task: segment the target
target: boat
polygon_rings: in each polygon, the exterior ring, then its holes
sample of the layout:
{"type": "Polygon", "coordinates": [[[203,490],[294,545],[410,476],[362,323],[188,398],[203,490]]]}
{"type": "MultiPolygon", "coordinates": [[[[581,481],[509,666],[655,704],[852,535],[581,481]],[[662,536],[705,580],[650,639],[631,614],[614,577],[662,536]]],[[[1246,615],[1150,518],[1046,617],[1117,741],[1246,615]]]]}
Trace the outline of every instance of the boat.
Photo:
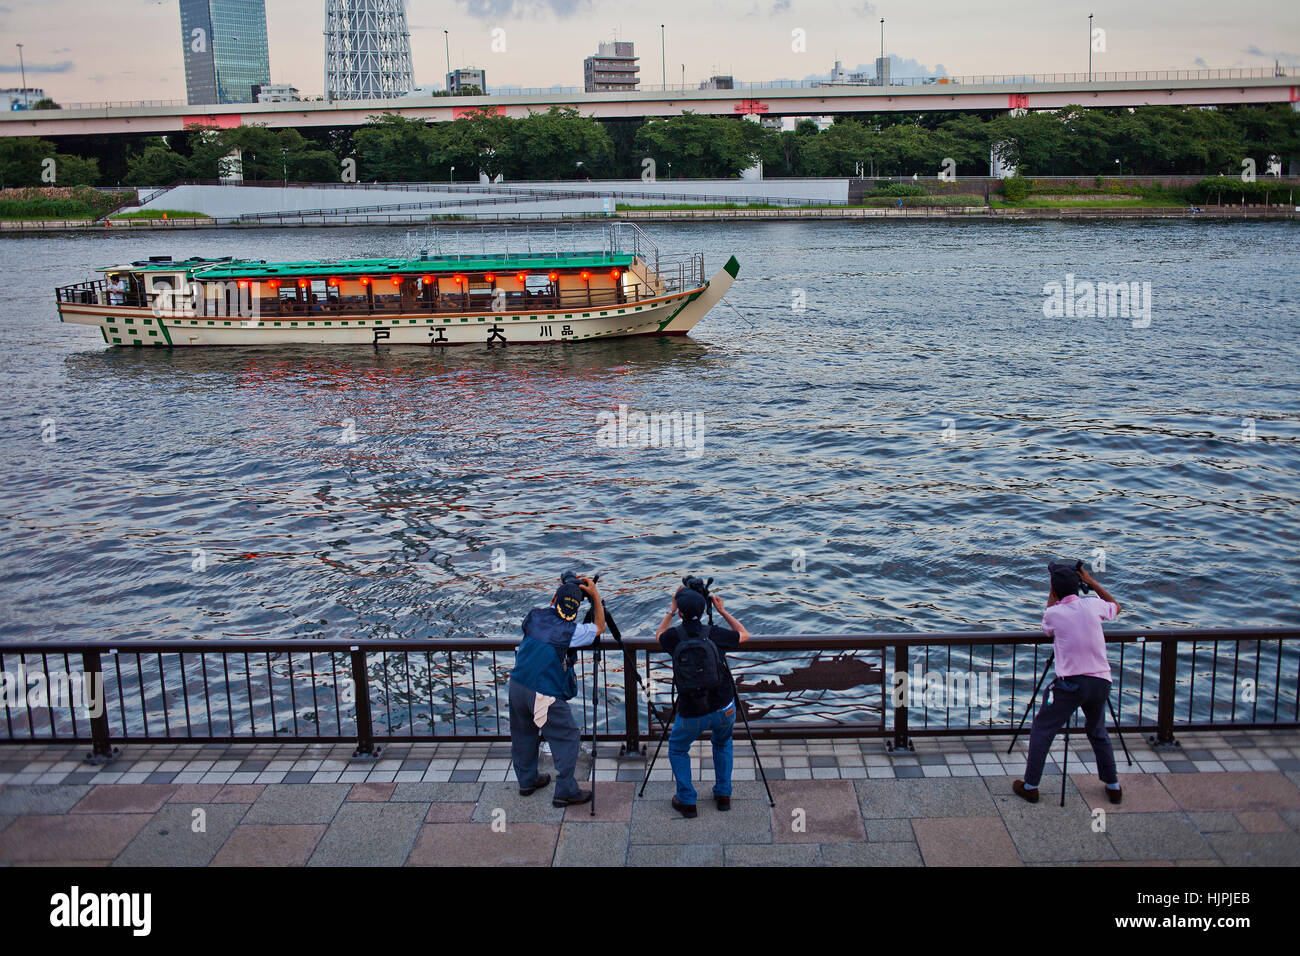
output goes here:
{"type": "Polygon", "coordinates": [[[520,252],[432,254],[425,248],[396,258],[274,262],[227,257],[176,259],[166,255],[99,269],[103,277],[55,289],[60,321],[99,327],[106,345],[128,347],[242,346],[306,344],[446,346],[468,344],[573,342],[644,335],[685,335],[719,302],[738,274],[739,264],[733,255],[714,276],[705,280],[703,253],[663,255],[634,223],[613,223],[603,250],[538,252],[520,252]]]}

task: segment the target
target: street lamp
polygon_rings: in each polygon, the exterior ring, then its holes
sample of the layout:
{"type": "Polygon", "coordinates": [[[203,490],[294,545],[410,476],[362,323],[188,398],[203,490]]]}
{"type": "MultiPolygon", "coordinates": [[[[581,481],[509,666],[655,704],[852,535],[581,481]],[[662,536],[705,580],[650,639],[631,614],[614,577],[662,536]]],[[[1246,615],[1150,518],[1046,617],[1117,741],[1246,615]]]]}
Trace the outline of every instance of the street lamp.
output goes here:
{"type": "Polygon", "coordinates": [[[1094,15],[1090,13],[1088,19],[1088,81],[1092,82],[1092,24],[1094,15]]]}
{"type": "Polygon", "coordinates": [[[447,69],[447,84],[448,92],[450,92],[450,86],[451,82],[450,77],[451,71],[450,67],[449,48],[449,31],[444,29],[447,69]]]}
{"type": "Polygon", "coordinates": [[[449,181],[454,183],[454,173],[456,168],[453,164],[450,168],[450,177],[449,181]]]}
{"type": "Polygon", "coordinates": [[[662,86],[666,91],[666,44],[665,25],[661,23],[661,70],[662,74],[661,78],[662,86]]]}
{"type": "Polygon", "coordinates": [[[23,55],[22,51],[23,43],[17,43],[18,50],[20,58],[20,69],[22,78],[23,96],[23,100],[24,108],[28,108],[29,104],[29,99],[27,94],[25,78],[25,65],[23,59],[23,55]]]}

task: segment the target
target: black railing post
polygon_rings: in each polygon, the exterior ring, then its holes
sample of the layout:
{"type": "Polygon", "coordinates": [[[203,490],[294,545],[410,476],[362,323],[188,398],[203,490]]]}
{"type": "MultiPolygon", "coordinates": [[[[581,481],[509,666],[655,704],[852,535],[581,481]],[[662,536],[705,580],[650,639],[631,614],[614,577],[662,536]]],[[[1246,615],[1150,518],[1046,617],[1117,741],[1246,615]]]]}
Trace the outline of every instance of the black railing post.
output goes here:
{"type": "Polygon", "coordinates": [[[366,654],[356,645],[350,647],[350,652],[358,742],[353,758],[376,758],[380,749],[375,747],[369,695],[366,654]]]}
{"type": "Polygon", "coordinates": [[[894,708],[894,730],[892,742],[888,748],[892,751],[910,751],[915,750],[909,737],[907,701],[911,691],[907,683],[909,676],[908,645],[900,644],[893,647],[893,678],[886,693],[891,695],[901,691],[902,696],[894,708]],[[900,683],[899,673],[904,677],[900,683]]]}
{"type": "Polygon", "coordinates": [[[1160,644],[1160,657],[1158,686],[1157,733],[1151,740],[1152,744],[1159,747],[1178,747],[1173,731],[1176,683],[1177,679],[1177,639],[1161,639],[1160,644]]]}
{"type": "Polygon", "coordinates": [[[109,763],[118,751],[111,745],[106,697],[106,684],[103,678],[101,657],[99,651],[88,651],[83,653],[83,678],[88,684],[85,698],[92,708],[89,715],[92,737],[92,750],[85,758],[86,763],[109,763]]]}
{"type": "Polygon", "coordinates": [[[636,662],[635,651],[623,646],[625,715],[625,739],[619,756],[637,756],[641,754],[642,748],[639,737],[639,702],[638,683],[636,679],[636,662]]]}

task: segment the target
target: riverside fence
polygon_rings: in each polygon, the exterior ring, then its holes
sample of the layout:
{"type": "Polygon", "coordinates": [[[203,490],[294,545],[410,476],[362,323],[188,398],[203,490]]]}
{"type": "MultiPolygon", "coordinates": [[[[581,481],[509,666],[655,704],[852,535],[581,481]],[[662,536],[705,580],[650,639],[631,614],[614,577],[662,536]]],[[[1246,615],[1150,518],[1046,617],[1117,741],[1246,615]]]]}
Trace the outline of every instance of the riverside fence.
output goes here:
{"type": "MultiPolygon", "coordinates": [[[[89,745],[88,759],[109,759],[120,744],[175,742],[353,742],[358,756],[375,755],[385,743],[509,739],[506,685],[517,642],[510,639],[404,640],[150,641],[121,643],[0,643],[0,696],[4,718],[0,744],[61,743],[89,745]]],[[[914,736],[1013,734],[1043,681],[1051,643],[1038,632],[952,632],[757,637],[729,656],[739,695],[757,737],[882,737],[891,748],[910,748],[914,736]]],[[[1114,678],[1111,696],[1120,730],[1147,733],[1156,745],[1173,745],[1180,730],[1300,727],[1300,627],[1244,628],[1117,630],[1106,634],[1114,678]]],[[[604,638],[599,656],[584,648],[578,659],[579,693],[571,703],[580,712],[585,734],[621,742],[621,754],[637,754],[660,733],[673,702],[670,662],[651,638],[626,639],[620,648],[604,638]]]]}

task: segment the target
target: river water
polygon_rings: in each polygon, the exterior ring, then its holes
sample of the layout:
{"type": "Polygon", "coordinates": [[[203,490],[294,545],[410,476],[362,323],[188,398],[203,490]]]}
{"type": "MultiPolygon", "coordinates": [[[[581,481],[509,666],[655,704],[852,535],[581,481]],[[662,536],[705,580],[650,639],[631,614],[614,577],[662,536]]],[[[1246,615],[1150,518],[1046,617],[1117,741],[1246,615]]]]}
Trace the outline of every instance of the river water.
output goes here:
{"type": "Polygon", "coordinates": [[[649,229],[664,251],[703,250],[710,274],[733,252],[742,263],[738,283],[689,338],[510,347],[154,351],[105,348],[97,330],[58,323],[52,287],[90,277],[92,267],[163,253],[311,259],[400,252],[403,230],[341,229],[7,238],[0,245],[8,342],[1,361],[0,594],[8,639],[270,638],[509,635],[567,567],[596,570],[627,635],[650,631],[683,573],[711,575],[728,605],[755,634],[1035,627],[1042,610],[1049,558],[1079,557],[1097,563],[1134,626],[1295,624],[1300,496],[1300,304],[1294,225],[1283,223],[1135,222],[680,224],[649,229]],[[1044,316],[1044,284],[1090,281],[1150,283],[1150,318],[1044,316]],[[621,404],[631,414],[686,415],[692,447],[609,447],[600,430],[621,404]]]}
{"type": "MultiPolygon", "coordinates": [[[[52,287],[88,278],[93,267],[165,253],[288,259],[400,254],[405,230],[340,229],[5,238],[0,244],[8,341],[0,363],[0,596],[5,639],[296,638],[518,636],[518,622],[569,567],[602,572],[602,588],[627,635],[650,634],[682,574],[704,574],[754,634],[1035,628],[1041,615],[1049,558],[1085,558],[1122,603],[1127,625],[1294,625],[1300,564],[1300,291],[1291,223],[1134,222],[916,223],[678,224],[649,229],[665,251],[703,251],[710,274],[733,252],[742,263],[738,283],[689,338],[507,347],[152,351],[105,348],[96,330],[58,323],[52,287]],[[1135,283],[1145,307],[1133,316],[1047,317],[1044,288],[1087,281],[1135,283]],[[608,441],[619,407],[629,419],[657,414],[690,426],[672,447],[608,441]]],[[[880,706],[856,692],[807,695],[771,684],[807,658],[741,664],[742,689],[767,696],[776,716],[879,718],[880,706]]],[[[1282,680],[1281,711],[1295,709],[1294,662],[1270,644],[1246,655],[1282,680]]],[[[442,249],[492,245],[478,230],[441,230],[442,249]]],[[[1014,684],[1022,702],[1039,664],[1026,657],[1014,684]]],[[[1238,692],[1225,680],[1214,694],[1230,707],[1238,692]]],[[[1138,683],[1143,664],[1130,655],[1122,670],[1138,683]]]]}

